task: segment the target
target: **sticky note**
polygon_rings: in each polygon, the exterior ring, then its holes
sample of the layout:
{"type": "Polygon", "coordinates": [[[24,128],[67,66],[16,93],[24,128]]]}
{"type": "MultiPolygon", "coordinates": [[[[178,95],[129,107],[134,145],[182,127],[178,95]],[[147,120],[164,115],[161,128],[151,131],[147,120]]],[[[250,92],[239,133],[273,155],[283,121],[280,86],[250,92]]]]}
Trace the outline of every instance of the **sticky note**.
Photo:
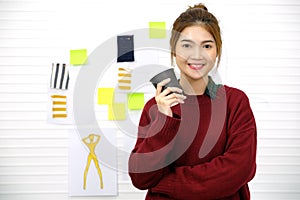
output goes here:
{"type": "Polygon", "coordinates": [[[127,93],[127,98],[128,108],[131,110],[139,110],[143,108],[144,106],[144,93],[129,93],[128,95],[127,93]]]}
{"type": "Polygon", "coordinates": [[[108,120],[125,120],[126,118],[126,107],[125,103],[112,103],[114,104],[110,104],[108,108],[108,120]]]}
{"type": "Polygon", "coordinates": [[[98,88],[98,104],[112,104],[114,101],[114,88],[98,88]]]}
{"type": "Polygon", "coordinates": [[[73,65],[82,65],[87,63],[87,50],[85,49],[80,49],[76,50],[70,50],[70,64],[73,65]]]}
{"type": "Polygon", "coordinates": [[[149,38],[165,38],[166,36],[166,23],[164,22],[149,22],[149,38]]]}

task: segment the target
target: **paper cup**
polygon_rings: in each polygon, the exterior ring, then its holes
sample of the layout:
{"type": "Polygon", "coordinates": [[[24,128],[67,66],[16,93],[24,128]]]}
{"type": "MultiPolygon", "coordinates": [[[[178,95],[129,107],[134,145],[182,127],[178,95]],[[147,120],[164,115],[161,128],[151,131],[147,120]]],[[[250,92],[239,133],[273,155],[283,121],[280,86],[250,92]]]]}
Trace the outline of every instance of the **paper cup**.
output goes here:
{"type": "Polygon", "coordinates": [[[179,81],[178,81],[173,68],[171,68],[161,72],[150,79],[150,82],[155,86],[153,87],[157,88],[157,84],[164,80],[168,78],[172,79],[171,80],[170,82],[163,86],[162,91],[168,87],[177,87],[181,89],[183,89],[182,88],[179,83],[179,81]]]}

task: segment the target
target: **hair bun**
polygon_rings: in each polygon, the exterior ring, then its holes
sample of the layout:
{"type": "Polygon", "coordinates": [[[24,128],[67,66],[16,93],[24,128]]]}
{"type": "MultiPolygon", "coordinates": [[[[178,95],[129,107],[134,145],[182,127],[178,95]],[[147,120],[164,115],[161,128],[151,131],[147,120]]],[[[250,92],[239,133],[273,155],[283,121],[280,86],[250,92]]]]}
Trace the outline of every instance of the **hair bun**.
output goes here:
{"type": "Polygon", "coordinates": [[[189,6],[188,10],[198,8],[198,9],[202,9],[206,11],[208,11],[207,7],[203,4],[201,3],[197,4],[193,5],[195,6],[189,6]]]}

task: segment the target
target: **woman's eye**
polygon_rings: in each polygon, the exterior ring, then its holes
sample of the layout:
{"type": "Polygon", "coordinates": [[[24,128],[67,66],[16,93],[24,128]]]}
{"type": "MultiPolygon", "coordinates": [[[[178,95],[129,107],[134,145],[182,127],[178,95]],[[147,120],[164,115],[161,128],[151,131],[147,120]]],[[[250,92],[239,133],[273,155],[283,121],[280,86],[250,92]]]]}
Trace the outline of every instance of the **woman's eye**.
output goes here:
{"type": "Polygon", "coordinates": [[[207,44],[202,47],[206,49],[212,48],[212,46],[208,44],[207,44]]]}
{"type": "Polygon", "coordinates": [[[183,44],[182,47],[185,48],[190,48],[193,47],[189,44],[183,44]]]}

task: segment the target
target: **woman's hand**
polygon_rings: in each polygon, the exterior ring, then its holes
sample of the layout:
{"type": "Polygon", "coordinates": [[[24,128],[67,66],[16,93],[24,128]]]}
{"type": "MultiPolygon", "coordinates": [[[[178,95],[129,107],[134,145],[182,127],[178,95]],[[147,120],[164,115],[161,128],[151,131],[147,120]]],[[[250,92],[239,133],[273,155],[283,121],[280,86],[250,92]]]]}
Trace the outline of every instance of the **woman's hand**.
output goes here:
{"type": "Polygon", "coordinates": [[[181,94],[183,92],[180,88],[174,87],[167,87],[163,92],[162,90],[163,86],[170,82],[171,79],[169,78],[167,79],[166,79],[157,84],[156,94],[155,98],[158,108],[159,111],[164,114],[171,117],[173,116],[171,108],[172,105],[179,103],[184,103],[184,101],[186,98],[187,97],[181,94]]]}

